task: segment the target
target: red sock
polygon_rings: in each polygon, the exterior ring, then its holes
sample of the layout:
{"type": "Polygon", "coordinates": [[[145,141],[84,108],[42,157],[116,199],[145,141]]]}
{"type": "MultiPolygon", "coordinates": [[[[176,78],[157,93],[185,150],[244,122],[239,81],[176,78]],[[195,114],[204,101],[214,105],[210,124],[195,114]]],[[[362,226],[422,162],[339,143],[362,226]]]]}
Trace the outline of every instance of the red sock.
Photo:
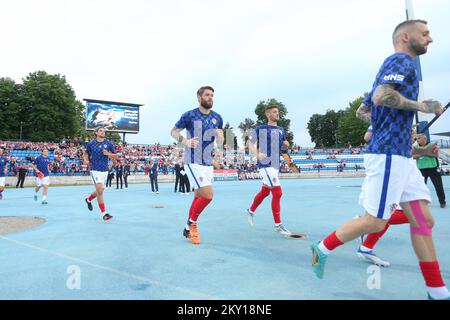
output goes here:
{"type": "Polygon", "coordinates": [[[280,215],[281,207],[280,209],[281,204],[282,190],[280,186],[272,188],[272,211],[275,223],[275,224],[279,224],[281,223],[281,219],[280,215]]]}
{"type": "Polygon", "coordinates": [[[208,199],[201,197],[199,197],[195,203],[194,206],[192,213],[192,216],[189,218],[193,220],[192,221],[196,222],[198,218],[203,211],[208,205],[212,200],[213,199],[208,199]]]}
{"type": "Polygon", "coordinates": [[[90,202],[94,200],[96,197],[97,196],[90,195],[87,200],[90,202]]]}
{"type": "Polygon", "coordinates": [[[382,236],[385,234],[388,229],[390,225],[397,225],[404,224],[408,223],[408,219],[407,217],[402,210],[396,210],[388,221],[384,229],[381,231],[377,233],[369,234],[364,241],[363,246],[368,248],[373,249],[382,236]]]}
{"type": "Polygon", "coordinates": [[[368,234],[363,243],[363,246],[368,248],[373,249],[376,244],[383,235],[385,234],[389,227],[390,226],[388,222],[385,227],[382,231],[376,233],[368,234]]]}
{"type": "Polygon", "coordinates": [[[193,216],[193,212],[194,212],[195,205],[198,199],[200,199],[200,197],[194,197],[193,202],[192,200],[191,206],[189,212],[189,218],[190,220],[193,216]]]}
{"type": "Polygon", "coordinates": [[[419,264],[424,278],[426,283],[427,287],[434,288],[444,287],[445,285],[443,281],[438,262],[434,261],[435,262],[420,262],[419,264]]]}
{"type": "Polygon", "coordinates": [[[263,185],[262,189],[261,190],[255,197],[250,209],[253,212],[255,212],[258,207],[263,201],[270,193],[270,188],[263,185]]]}
{"type": "Polygon", "coordinates": [[[388,224],[393,225],[397,225],[409,223],[408,217],[406,215],[403,211],[404,210],[396,210],[392,215],[388,222],[388,224]]]}
{"type": "Polygon", "coordinates": [[[99,203],[98,205],[100,209],[102,214],[106,212],[105,205],[104,203],[99,203]]]}
{"type": "Polygon", "coordinates": [[[344,244],[342,241],[340,241],[336,235],[336,231],[335,231],[322,241],[324,242],[323,243],[326,248],[331,251],[344,244]]]}

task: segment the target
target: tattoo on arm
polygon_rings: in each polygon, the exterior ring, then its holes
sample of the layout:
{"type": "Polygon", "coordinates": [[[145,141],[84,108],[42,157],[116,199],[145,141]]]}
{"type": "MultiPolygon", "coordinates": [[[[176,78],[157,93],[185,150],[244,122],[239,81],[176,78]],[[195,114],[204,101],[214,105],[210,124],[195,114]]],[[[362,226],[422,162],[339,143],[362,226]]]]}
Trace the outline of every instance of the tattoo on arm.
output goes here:
{"type": "Polygon", "coordinates": [[[370,123],[371,121],[371,112],[370,108],[363,103],[362,103],[358,109],[356,113],[356,117],[361,120],[365,122],[370,123]]]}
{"type": "Polygon", "coordinates": [[[403,110],[419,111],[423,111],[423,105],[415,101],[410,100],[404,97],[397,91],[395,89],[393,85],[379,85],[375,91],[372,99],[375,105],[388,107],[389,108],[393,108],[403,110]]]}

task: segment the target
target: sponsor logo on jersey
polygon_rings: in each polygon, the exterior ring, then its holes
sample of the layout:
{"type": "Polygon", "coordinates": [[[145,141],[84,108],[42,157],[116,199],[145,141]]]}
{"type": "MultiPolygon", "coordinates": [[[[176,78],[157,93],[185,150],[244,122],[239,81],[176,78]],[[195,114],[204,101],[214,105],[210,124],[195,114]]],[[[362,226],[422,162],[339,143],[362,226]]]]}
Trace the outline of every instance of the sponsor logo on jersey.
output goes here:
{"type": "Polygon", "coordinates": [[[404,81],[405,77],[404,75],[394,74],[390,74],[392,75],[386,75],[384,78],[385,81],[396,81],[400,82],[404,81]]]}

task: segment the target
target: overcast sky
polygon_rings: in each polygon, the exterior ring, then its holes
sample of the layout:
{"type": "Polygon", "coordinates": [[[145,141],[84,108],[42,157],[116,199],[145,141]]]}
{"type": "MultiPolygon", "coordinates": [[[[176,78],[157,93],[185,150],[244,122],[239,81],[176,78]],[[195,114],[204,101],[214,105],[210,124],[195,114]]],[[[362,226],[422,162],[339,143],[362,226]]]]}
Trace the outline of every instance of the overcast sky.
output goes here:
{"type": "MultiPolygon", "coordinates": [[[[405,19],[405,0],[324,0],[320,1],[288,0],[192,0],[188,1],[174,0],[157,1],[145,0],[80,0],[74,1],[52,0],[0,0],[0,22],[2,45],[0,52],[0,77],[9,77],[20,83],[28,73],[40,70],[64,75],[75,90],[78,99],[88,98],[145,104],[141,111],[141,134],[127,136],[127,141],[135,143],[171,143],[170,130],[183,112],[197,107],[196,90],[203,85],[211,85],[216,89],[214,109],[236,128],[245,117],[255,118],[254,109],[259,101],[275,98],[283,102],[288,108],[296,143],[302,146],[312,146],[306,126],[311,114],[324,113],[328,108],[343,109],[351,101],[370,89],[376,74],[383,60],[392,53],[391,34],[396,25],[405,19]]],[[[434,98],[446,103],[450,100],[450,43],[449,30],[450,0],[414,0],[415,18],[427,19],[434,42],[426,55],[421,58],[426,98],[434,98]]],[[[450,110],[433,127],[432,132],[450,131],[450,110]]]]}

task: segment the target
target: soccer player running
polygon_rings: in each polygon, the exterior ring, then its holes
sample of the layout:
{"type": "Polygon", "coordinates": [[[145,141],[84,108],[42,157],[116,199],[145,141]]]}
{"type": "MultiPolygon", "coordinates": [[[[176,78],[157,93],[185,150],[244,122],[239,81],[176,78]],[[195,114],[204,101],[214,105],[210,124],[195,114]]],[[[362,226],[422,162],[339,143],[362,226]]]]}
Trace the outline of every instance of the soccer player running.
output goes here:
{"type": "Polygon", "coordinates": [[[3,150],[4,149],[0,148],[0,200],[4,199],[3,198],[3,192],[6,184],[7,166],[8,162],[7,158],[3,155],[3,150]]]}
{"type": "Polygon", "coordinates": [[[47,199],[49,184],[50,186],[49,170],[48,168],[50,161],[48,157],[48,150],[43,148],[42,154],[35,159],[31,166],[36,173],[36,184],[34,197],[34,201],[38,201],[38,195],[39,191],[43,186],[42,200],[42,204],[44,205],[48,204],[47,199]]]}
{"type": "Polygon", "coordinates": [[[272,211],[275,225],[274,230],[283,235],[292,235],[282,224],[280,213],[281,209],[280,202],[281,204],[282,191],[281,184],[278,176],[280,165],[280,158],[282,149],[289,147],[289,143],[286,139],[284,129],[277,125],[279,120],[279,108],[275,105],[268,105],[265,109],[265,115],[267,119],[267,124],[257,126],[247,143],[250,152],[257,157],[257,163],[259,171],[263,179],[263,184],[261,189],[254,199],[251,207],[246,210],[249,223],[253,226],[253,221],[256,210],[263,201],[267,197],[272,193],[272,211]],[[257,143],[257,148],[254,144],[257,143]]]}
{"type": "MultiPolygon", "coordinates": [[[[389,267],[390,263],[378,257],[375,253],[374,248],[379,241],[387,231],[391,225],[400,225],[409,223],[408,217],[405,214],[402,209],[397,209],[391,216],[387,222],[383,230],[378,232],[365,235],[361,235],[361,244],[358,249],[357,254],[358,256],[367,260],[378,266],[389,267]]],[[[422,149],[412,148],[412,157],[425,155],[437,157],[439,153],[439,148],[436,143],[422,149]]],[[[357,111],[356,117],[366,122],[371,122],[371,110],[364,104],[362,104],[357,111]]],[[[367,131],[363,139],[368,143],[372,136],[372,126],[370,126],[367,131]]],[[[411,135],[415,138],[416,134],[414,128],[411,135]]],[[[360,216],[355,217],[360,219],[360,216]]]]}
{"type": "Polygon", "coordinates": [[[92,201],[97,198],[98,205],[103,216],[104,221],[110,220],[113,217],[106,212],[105,204],[103,195],[108,174],[108,160],[117,158],[116,157],[114,144],[110,141],[106,140],[106,130],[102,127],[95,128],[95,134],[96,138],[87,144],[85,152],[83,156],[84,164],[90,166],[90,170],[91,178],[95,186],[95,190],[85,201],[90,211],[93,211],[92,201]]]}
{"type": "Polygon", "coordinates": [[[197,92],[197,96],[199,107],[183,114],[171,132],[171,136],[180,143],[185,146],[185,163],[186,173],[191,184],[195,190],[195,196],[190,208],[187,224],[183,231],[183,235],[196,245],[200,244],[199,231],[198,233],[197,220],[200,215],[213,199],[213,193],[212,184],[214,176],[214,169],[212,164],[214,147],[216,141],[219,153],[223,152],[223,146],[224,138],[222,117],[216,112],[211,110],[213,106],[214,89],[209,86],[203,86],[197,92]],[[184,138],[180,133],[185,128],[187,132],[187,138],[184,138]]]}
{"type": "Polygon", "coordinates": [[[432,42],[426,20],[409,20],[398,25],[393,34],[395,53],[385,60],[376,78],[371,92],[363,103],[371,109],[373,134],[366,150],[365,158],[366,176],[362,189],[360,201],[367,213],[361,218],[347,222],[322,241],[311,245],[313,269],[318,278],[323,278],[327,256],[336,248],[364,234],[382,231],[394,211],[400,205],[409,219],[412,242],[428,291],[428,299],[450,299],[450,293],[444,283],[441,274],[432,237],[432,230],[434,219],[429,209],[430,193],[412,157],[412,143],[411,134],[415,111],[440,115],[443,111],[441,103],[431,100],[418,103],[419,85],[414,58],[427,52],[428,45],[432,42]]]}

